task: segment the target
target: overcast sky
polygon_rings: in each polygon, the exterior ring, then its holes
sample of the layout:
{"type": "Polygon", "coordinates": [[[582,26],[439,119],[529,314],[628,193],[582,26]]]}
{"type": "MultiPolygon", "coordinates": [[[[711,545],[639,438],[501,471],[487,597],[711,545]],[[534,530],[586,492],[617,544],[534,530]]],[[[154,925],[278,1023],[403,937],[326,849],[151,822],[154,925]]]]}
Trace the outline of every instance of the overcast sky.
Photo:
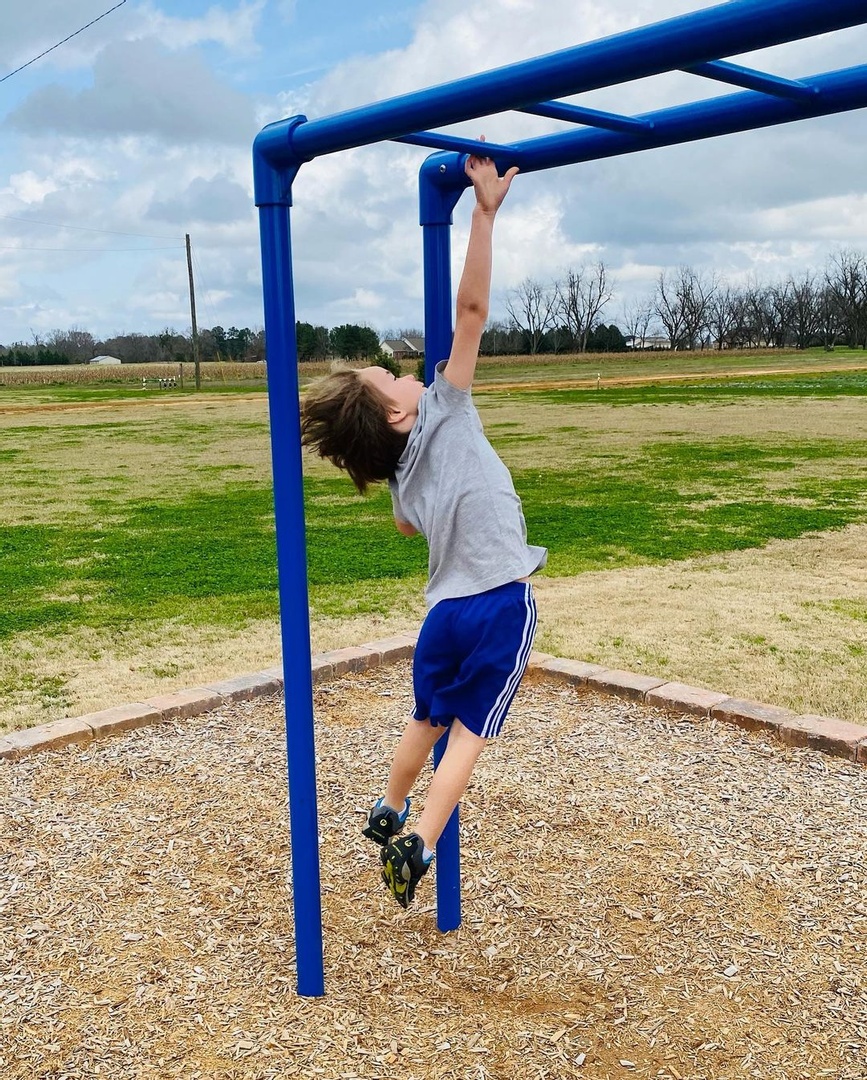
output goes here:
{"type": "MultiPolygon", "coordinates": [[[[183,233],[193,236],[200,326],[262,325],[258,236],[250,167],[252,139],[266,122],[302,112],[311,119],[712,5],[694,0],[364,0],[250,0],[212,4],[204,0],[129,0],[117,10],[0,85],[0,344],[78,325],[104,337],[119,332],[190,328],[183,233]]],[[[499,220],[492,315],[502,315],[504,293],[528,275],[550,281],[568,267],[602,258],[616,279],[619,301],[650,291],[661,268],[686,264],[736,280],[771,279],[823,265],[829,253],[844,246],[867,251],[867,113],[860,112],[520,177],[499,220]]],[[[316,323],[364,322],[380,330],[422,324],[421,233],[417,223],[417,172],[425,150],[387,144],[317,160],[303,168],[295,184],[293,219],[298,317],[316,323]]],[[[0,78],[112,7],[113,0],[33,0],[0,5],[0,78]]],[[[793,78],[861,63],[867,53],[867,30],[859,28],[740,59],[793,78]]],[[[686,75],[672,75],[588,94],[581,101],[614,111],[639,112],[730,90],[686,75]]],[[[555,122],[510,113],[457,129],[503,142],[563,129],[555,122]]],[[[455,213],[454,260],[462,258],[471,199],[465,196],[455,213]]]]}

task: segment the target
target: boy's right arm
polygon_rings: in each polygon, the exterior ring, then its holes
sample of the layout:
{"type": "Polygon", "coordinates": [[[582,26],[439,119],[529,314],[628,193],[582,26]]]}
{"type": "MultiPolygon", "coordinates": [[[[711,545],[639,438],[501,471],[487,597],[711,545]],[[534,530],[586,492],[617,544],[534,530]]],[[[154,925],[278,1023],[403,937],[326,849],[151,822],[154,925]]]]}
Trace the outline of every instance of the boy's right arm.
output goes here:
{"type": "Polygon", "coordinates": [[[469,389],[473,381],[481,339],[487,321],[491,279],[493,225],[496,214],[509,189],[512,180],[519,170],[512,166],[501,179],[491,159],[470,156],[465,167],[474,187],[476,202],[473,212],[467,255],[456,299],[456,321],[452,349],[444,371],[445,378],[459,389],[469,389]]]}

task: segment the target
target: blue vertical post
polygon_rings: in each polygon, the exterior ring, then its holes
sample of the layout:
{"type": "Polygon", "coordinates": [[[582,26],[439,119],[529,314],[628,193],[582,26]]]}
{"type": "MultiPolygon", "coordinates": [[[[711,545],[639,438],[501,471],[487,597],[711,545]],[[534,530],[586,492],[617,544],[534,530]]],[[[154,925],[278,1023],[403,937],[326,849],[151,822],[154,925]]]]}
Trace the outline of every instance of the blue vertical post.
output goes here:
{"type": "Polygon", "coordinates": [[[292,882],[298,993],[303,996],[323,996],[324,982],[310,639],[299,398],[290,222],[291,186],[297,167],[275,167],[267,156],[269,137],[265,128],[254,151],[254,172],[259,210],[264,296],[264,321],[267,346],[268,384],[285,697],[292,882]]]}
{"type": "MultiPolygon", "coordinates": [[[[420,172],[420,220],[423,230],[425,339],[425,384],[431,385],[436,363],[448,357],[452,342],[451,232],[452,212],[467,182],[458,163],[464,159],[452,154],[443,154],[427,159],[420,172]],[[459,173],[458,184],[448,183],[459,173]]],[[[456,929],[461,923],[459,820],[459,808],[456,807],[437,845],[436,886],[438,928],[442,933],[456,929]]],[[[434,769],[438,766],[446,749],[448,738],[447,734],[434,747],[434,769]]]]}

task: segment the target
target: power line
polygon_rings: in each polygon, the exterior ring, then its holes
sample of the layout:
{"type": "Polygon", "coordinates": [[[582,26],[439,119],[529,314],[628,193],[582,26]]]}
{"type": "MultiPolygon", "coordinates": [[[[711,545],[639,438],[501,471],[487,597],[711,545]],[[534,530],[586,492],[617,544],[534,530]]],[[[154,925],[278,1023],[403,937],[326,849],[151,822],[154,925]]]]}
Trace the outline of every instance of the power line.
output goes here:
{"type": "Polygon", "coordinates": [[[104,252],[137,252],[172,251],[183,250],[182,245],[164,246],[129,248],[103,248],[35,247],[11,246],[0,246],[0,250],[5,251],[34,252],[85,252],[93,254],[100,254],[104,252]]]}
{"type": "Polygon", "coordinates": [[[60,223],[54,223],[41,220],[0,214],[0,219],[44,226],[55,228],[69,229],[77,231],[84,231],[136,238],[158,239],[175,240],[182,243],[182,238],[178,236],[172,236],[161,234],[145,234],[122,232],[91,227],[77,226],[60,223]]]}
{"type": "Polygon", "coordinates": [[[45,50],[37,56],[27,62],[1,78],[0,79],[0,84],[34,63],[98,22],[112,12],[126,3],[126,0],[119,0],[121,1],[96,18],[92,20],[56,44],[45,50]]]}

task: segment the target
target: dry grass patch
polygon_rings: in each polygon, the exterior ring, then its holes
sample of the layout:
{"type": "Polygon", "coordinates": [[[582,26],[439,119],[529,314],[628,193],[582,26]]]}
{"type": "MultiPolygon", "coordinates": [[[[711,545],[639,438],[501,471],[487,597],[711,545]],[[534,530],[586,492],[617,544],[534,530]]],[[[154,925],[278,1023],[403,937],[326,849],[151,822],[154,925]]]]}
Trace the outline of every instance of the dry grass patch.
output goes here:
{"type": "Polygon", "coordinates": [[[16,498],[3,507],[3,524],[46,523],[70,517],[91,517],[94,499],[104,507],[116,502],[118,513],[123,513],[127,499],[178,498],[191,491],[223,490],[228,475],[233,482],[268,482],[271,472],[267,403],[262,399],[229,399],[218,402],[179,400],[177,408],[161,409],[157,423],[153,407],[135,406],[109,412],[98,409],[40,415],[38,426],[33,427],[33,418],[0,416],[0,427],[14,434],[15,457],[4,467],[4,484],[16,488],[16,498]]]}
{"type": "MultiPolygon", "coordinates": [[[[77,629],[75,635],[60,638],[46,635],[18,635],[6,644],[0,656],[0,733],[29,727],[62,717],[75,716],[185,688],[191,688],[281,664],[280,624],[273,620],[256,620],[236,632],[223,627],[191,626],[179,622],[137,625],[126,630],[77,629]]],[[[313,652],[337,649],[417,630],[423,617],[423,602],[419,596],[388,618],[370,613],[339,619],[317,618],[310,627],[313,652]]]]}
{"type": "Polygon", "coordinates": [[[464,920],[460,930],[443,937],[434,926],[432,874],[421,884],[414,909],[397,909],[379,884],[377,851],[359,835],[364,813],[384,782],[386,761],[408,712],[407,665],[324,687],[317,692],[317,741],[327,997],[310,1001],[296,998],[288,865],[281,701],[250,703],[181,724],[163,725],[93,745],[0,766],[0,802],[12,843],[0,860],[0,910],[5,959],[0,979],[0,1067],[5,1080],[53,1079],[274,1080],[279,1077],[432,1080],[612,1080],[627,1076],[658,1080],[862,1080],[867,1041],[867,999],[863,977],[867,769],[716,727],[530,680],[519,695],[503,736],[482,756],[462,816],[464,920]]]}
{"type": "MultiPolygon", "coordinates": [[[[97,365],[88,364],[74,365],[44,365],[29,367],[0,368],[0,387],[29,389],[44,386],[92,386],[102,384],[126,384],[139,388],[142,379],[183,378],[187,386],[195,384],[195,369],[192,363],[173,363],[97,365]]],[[[244,380],[264,380],[266,372],[264,362],[242,363],[212,361],[199,363],[201,381],[223,383],[244,380]]],[[[28,401],[39,400],[29,397],[28,401]]]]}
{"type": "Polygon", "coordinates": [[[510,402],[507,396],[484,394],[476,401],[486,429],[510,468],[571,468],[576,464],[576,443],[581,457],[598,453],[639,453],[645,444],[677,439],[713,441],[720,438],[798,440],[863,440],[867,435],[863,398],[841,397],[819,402],[808,399],[742,399],[735,408],[730,402],[707,401],[700,404],[639,404],[622,407],[544,403],[536,405],[524,395],[519,402],[510,402]],[[522,442],[522,437],[538,433],[544,441],[522,442]]]}
{"type": "Polygon", "coordinates": [[[859,723],[867,723],[867,605],[867,525],[798,540],[772,542],[763,548],[667,564],[586,573],[571,579],[538,579],[537,591],[540,613],[539,647],[558,654],[689,683],[735,695],[770,702],[804,712],[837,716],[859,723]]]}

